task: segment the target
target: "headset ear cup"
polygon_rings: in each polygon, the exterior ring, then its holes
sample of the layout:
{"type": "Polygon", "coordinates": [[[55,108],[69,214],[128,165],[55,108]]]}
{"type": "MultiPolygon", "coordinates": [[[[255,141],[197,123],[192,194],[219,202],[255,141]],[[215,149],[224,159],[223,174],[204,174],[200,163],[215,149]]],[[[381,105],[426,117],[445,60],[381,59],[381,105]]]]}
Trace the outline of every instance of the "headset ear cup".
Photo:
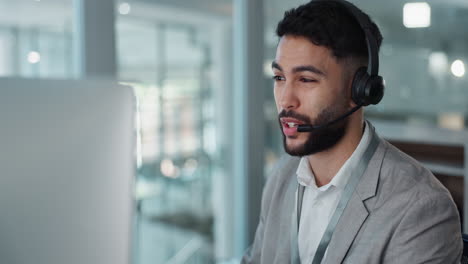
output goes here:
{"type": "Polygon", "coordinates": [[[366,67],[360,67],[356,72],[353,79],[351,90],[351,95],[352,99],[356,105],[366,105],[365,98],[366,97],[365,93],[368,76],[366,67]]]}
{"type": "Polygon", "coordinates": [[[384,93],[385,86],[383,78],[380,76],[371,76],[366,86],[366,100],[369,104],[373,104],[373,105],[377,104],[382,100],[384,93]]]}

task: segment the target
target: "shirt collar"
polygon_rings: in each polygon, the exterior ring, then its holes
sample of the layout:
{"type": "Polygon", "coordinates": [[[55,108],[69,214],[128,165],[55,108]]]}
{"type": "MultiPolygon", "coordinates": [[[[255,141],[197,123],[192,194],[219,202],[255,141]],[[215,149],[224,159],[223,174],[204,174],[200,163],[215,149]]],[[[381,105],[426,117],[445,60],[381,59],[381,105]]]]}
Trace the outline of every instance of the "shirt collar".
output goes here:
{"type": "Polygon", "coordinates": [[[366,120],[363,135],[358,145],[352,154],[329,183],[321,187],[317,187],[314,176],[309,163],[307,156],[302,157],[299,164],[296,172],[297,176],[298,183],[306,187],[312,187],[324,191],[331,187],[329,186],[334,186],[338,188],[344,188],[345,185],[353,170],[354,170],[370,142],[370,132],[369,125],[366,120]]]}

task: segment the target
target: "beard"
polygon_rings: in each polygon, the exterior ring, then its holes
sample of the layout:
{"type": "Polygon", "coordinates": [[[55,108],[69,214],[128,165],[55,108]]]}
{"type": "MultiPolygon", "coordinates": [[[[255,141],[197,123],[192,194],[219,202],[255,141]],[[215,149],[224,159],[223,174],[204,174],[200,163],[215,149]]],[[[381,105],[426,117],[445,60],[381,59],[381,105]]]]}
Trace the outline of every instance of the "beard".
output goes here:
{"type": "MultiPolygon", "coordinates": [[[[344,136],[348,122],[348,117],[330,126],[326,126],[308,133],[308,137],[303,145],[296,147],[290,147],[287,143],[287,138],[282,132],[283,138],[283,143],[285,151],[292,156],[301,156],[299,157],[310,155],[327,150],[337,144],[344,136]]],[[[312,123],[309,117],[290,111],[286,112],[284,109],[279,115],[279,118],[285,117],[289,117],[297,119],[307,124],[318,125],[323,125],[336,119],[346,111],[346,107],[336,106],[337,104],[333,104],[322,110],[318,115],[316,119],[312,123]]],[[[282,125],[280,121],[280,126],[282,129],[282,125]]],[[[294,136],[289,138],[295,138],[294,136]]]]}

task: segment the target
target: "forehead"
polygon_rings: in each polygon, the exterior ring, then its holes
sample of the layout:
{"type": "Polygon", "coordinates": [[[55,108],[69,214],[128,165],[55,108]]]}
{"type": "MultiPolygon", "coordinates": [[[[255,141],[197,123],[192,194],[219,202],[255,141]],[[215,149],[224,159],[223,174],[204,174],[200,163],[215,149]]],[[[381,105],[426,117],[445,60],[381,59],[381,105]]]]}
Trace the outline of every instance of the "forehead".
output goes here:
{"type": "Polygon", "coordinates": [[[326,47],[316,45],[304,37],[294,36],[282,36],[277,47],[275,61],[284,69],[307,65],[311,65],[325,71],[334,63],[336,67],[337,62],[330,49],[326,47]]]}

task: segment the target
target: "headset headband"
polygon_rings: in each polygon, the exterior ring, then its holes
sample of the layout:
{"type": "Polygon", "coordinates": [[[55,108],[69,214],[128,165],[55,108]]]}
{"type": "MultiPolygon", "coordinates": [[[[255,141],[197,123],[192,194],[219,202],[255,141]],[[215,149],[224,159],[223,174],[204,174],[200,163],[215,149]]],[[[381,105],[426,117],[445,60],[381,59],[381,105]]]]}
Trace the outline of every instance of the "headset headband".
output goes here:
{"type": "Polygon", "coordinates": [[[374,76],[378,75],[379,69],[379,65],[378,46],[377,41],[374,37],[371,31],[371,26],[368,19],[364,15],[359,9],[352,4],[346,1],[342,0],[321,0],[324,2],[334,2],[342,4],[351,14],[356,20],[362,29],[365,35],[367,45],[368,55],[368,61],[367,72],[370,76],[374,76]]]}

